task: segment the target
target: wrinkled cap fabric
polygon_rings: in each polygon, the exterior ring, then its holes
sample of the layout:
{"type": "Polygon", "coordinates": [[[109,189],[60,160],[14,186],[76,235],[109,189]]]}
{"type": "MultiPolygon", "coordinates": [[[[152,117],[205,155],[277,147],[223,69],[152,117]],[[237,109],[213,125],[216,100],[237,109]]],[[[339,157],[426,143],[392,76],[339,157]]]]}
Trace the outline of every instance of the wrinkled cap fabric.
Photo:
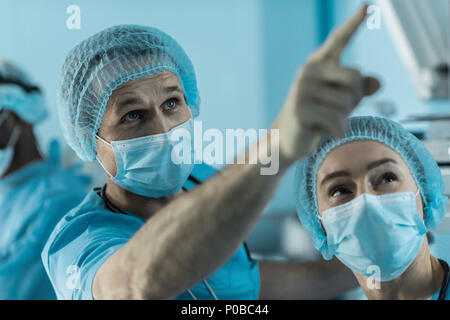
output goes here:
{"type": "Polygon", "coordinates": [[[46,118],[47,114],[47,110],[44,98],[42,93],[26,73],[17,66],[1,57],[0,60],[0,76],[6,83],[0,83],[0,111],[5,110],[11,110],[23,120],[31,124],[36,124],[46,118]],[[23,87],[32,88],[36,89],[27,91],[23,87]]]}
{"type": "Polygon", "coordinates": [[[326,137],[321,140],[314,153],[298,162],[295,175],[295,189],[297,214],[302,224],[308,231],[311,236],[314,247],[321,252],[325,259],[331,259],[332,255],[327,248],[327,239],[318,216],[318,206],[316,194],[316,177],[318,169],[329,152],[340,145],[357,140],[369,140],[381,142],[395,151],[404,159],[424,201],[425,224],[429,230],[436,229],[445,213],[447,198],[444,194],[444,184],[440,170],[436,162],[422,142],[397,123],[384,118],[366,116],[348,118],[348,128],[341,140],[330,137],[326,137]]]}
{"type": "Polygon", "coordinates": [[[70,51],[63,64],[58,99],[58,106],[61,125],[65,138],[70,146],[82,160],[91,161],[95,159],[96,149],[95,136],[102,121],[108,99],[115,88],[126,82],[164,71],[171,71],[178,77],[188,105],[194,118],[198,116],[200,100],[194,68],[189,58],[177,42],[167,34],[155,28],[135,25],[119,25],[104,30],[86,39],[70,51]]]}

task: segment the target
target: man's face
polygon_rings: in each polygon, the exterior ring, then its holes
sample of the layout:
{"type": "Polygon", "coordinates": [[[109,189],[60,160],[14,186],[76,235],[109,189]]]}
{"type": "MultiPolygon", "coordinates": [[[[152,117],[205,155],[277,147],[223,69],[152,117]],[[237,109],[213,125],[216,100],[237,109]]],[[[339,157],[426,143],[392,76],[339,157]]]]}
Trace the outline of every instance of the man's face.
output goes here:
{"type": "MultiPolygon", "coordinates": [[[[126,82],[114,90],[108,101],[103,119],[97,135],[109,142],[130,139],[167,132],[171,129],[185,122],[191,118],[190,110],[186,103],[183,91],[178,79],[171,71],[165,71],[153,75],[126,82]]],[[[97,139],[97,156],[102,162],[105,167],[112,175],[116,175],[116,166],[113,152],[111,147],[102,142],[97,139]]]]}

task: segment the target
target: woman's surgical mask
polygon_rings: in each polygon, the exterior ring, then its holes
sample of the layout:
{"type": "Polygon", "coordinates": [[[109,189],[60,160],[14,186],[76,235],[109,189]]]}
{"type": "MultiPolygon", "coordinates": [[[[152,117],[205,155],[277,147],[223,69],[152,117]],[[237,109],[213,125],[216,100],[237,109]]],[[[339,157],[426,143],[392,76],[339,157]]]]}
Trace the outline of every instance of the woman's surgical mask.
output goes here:
{"type": "Polygon", "coordinates": [[[349,268],[366,277],[375,276],[374,271],[379,273],[379,281],[390,281],[401,275],[416,257],[422,245],[427,229],[416,208],[416,199],[419,189],[416,194],[409,192],[405,192],[380,195],[363,194],[351,201],[344,204],[324,211],[321,218],[327,234],[327,242],[329,253],[333,254],[349,268]]]}
{"type": "Polygon", "coordinates": [[[112,176],[110,172],[106,169],[98,158],[97,159],[104,169],[109,175],[112,181],[121,187],[136,194],[149,197],[157,198],[173,194],[179,191],[189,176],[192,171],[194,166],[193,147],[193,121],[192,118],[187,121],[165,133],[146,136],[127,140],[107,142],[103,139],[97,136],[98,139],[112,148],[117,169],[116,175],[112,176]]]}
{"type": "MultiPolygon", "coordinates": [[[[21,132],[21,127],[16,126],[13,131],[5,148],[0,149],[0,176],[1,178],[10,166],[13,159],[14,153],[14,147],[17,142],[21,132]]],[[[9,111],[3,111],[0,115],[0,128],[8,117],[10,113],[9,111]]]]}

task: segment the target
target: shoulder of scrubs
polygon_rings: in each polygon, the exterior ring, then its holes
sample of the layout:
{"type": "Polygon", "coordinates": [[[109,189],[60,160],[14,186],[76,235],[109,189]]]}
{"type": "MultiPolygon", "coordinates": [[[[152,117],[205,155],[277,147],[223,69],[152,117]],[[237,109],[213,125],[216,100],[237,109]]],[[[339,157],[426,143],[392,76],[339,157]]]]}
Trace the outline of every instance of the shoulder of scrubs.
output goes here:
{"type": "Polygon", "coordinates": [[[69,212],[57,225],[50,236],[42,252],[42,261],[56,292],[58,299],[93,299],[92,290],[92,283],[96,272],[103,262],[113,253],[126,243],[144,223],[143,219],[133,215],[119,214],[109,211],[106,207],[103,200],[93,189],[88,194],[80,205],[69,212]]]}
{"type": "Polygon", "coordinates": [[[82,200],[85,195],[88,179],[69,170],[62,169],[50,161],[36,161],[0,180],[0,204],[3,214],[0,215],[0,282],[2,286],[0,293],[0,299],[41,299],[54,298],[54,294],[40,260],[40,253],[49,235],[58,221],[82,200]],[[30,276],[25,281],[23,277],[24,273],[30,276]]]}
{"type": "MultiPolygon", "coordinates": [[[[108,210],[103,200],[95,191],[91,191],[80,205],[67,214],[59,223],[51,235],[42,253],[42,260],[59,299],[93,299],[92,290],[92,283],[97,270],[112,254],[126,243],[146,221],[132,214],[118,214],[108,210]]],[[[257,297],[259,286],[258,272],[256,261],[247,258],[244,246],[241,246],[232,258],[212,276],[208,278],[214,288],[220,292],[221,298],[230,296],[252,299],[257,297]]],[[[217,171],[205,164],[196,165],[191,175],[199,181],[204,181],[217,171]]],[[[200,297],[207,296],[208,291],[199,284],[194,293],[200,297]]],[[[188,180],[183,187],[188,190],[193,188],[197,184],[191,185],[188,180]]]]}

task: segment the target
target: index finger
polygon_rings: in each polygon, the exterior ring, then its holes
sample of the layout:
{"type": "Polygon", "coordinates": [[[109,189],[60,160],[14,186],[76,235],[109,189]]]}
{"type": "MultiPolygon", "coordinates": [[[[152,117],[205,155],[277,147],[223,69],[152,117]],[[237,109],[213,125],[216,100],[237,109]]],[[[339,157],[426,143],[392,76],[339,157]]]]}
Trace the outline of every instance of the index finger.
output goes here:
{"type": "Polygon", "coordinates": [[[341,26],[332,33],[327,39],[320,49],[318,50],[316,58],[322,60],[332,60],[339,61],[341,55],[343,51],[366,17],[368,5],[366,4],[348,20],[341,26]]]}

